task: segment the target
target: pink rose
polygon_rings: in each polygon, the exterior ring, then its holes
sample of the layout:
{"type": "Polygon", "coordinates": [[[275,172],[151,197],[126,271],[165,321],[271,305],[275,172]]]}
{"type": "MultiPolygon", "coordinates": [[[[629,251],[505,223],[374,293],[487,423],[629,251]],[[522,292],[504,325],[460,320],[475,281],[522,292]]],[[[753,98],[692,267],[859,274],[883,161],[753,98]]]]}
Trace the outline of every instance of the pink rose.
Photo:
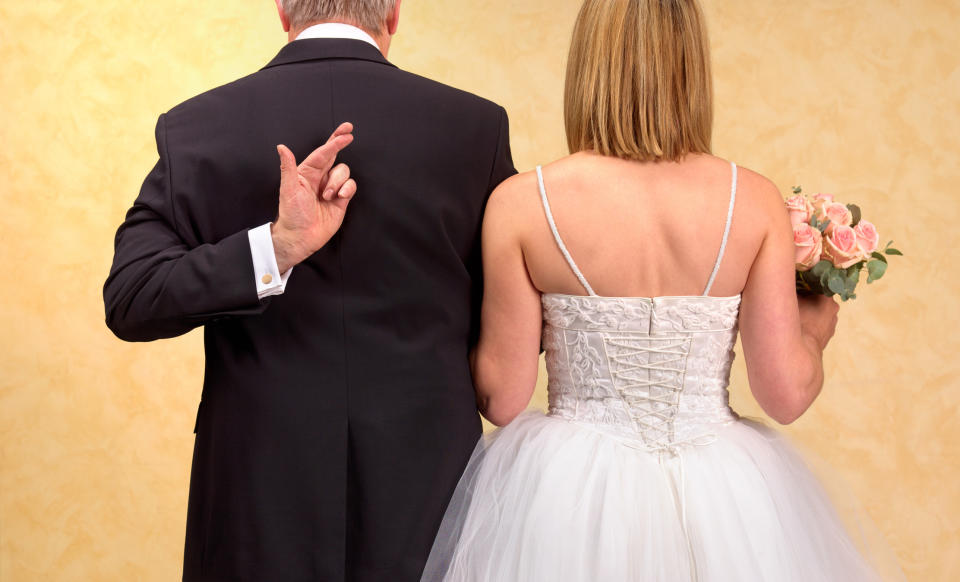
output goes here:
{"type": "Polygon", "coordinates": [[[794,235],[796,270],[801,271],[808,271],[821,260],[821,256],[823,248],[823,239],[820,231],[806,223],[800,223],[794,225],[793,231],[794,235]]]}
{"type": "Polygon", "coordinates": [[[823,207],[827,204],[834,202],[834,196],[830,194],[825,194],[819,193],[813,196],[813,201],[812,203],[814,207],[818,212],[822,212],[823,207]]]}
{"type": "Polygon", "coordinates": [[[786,200],[786,206],[789,213],[792,224],[796,225],[803,223],[809,223],[813,213],[814,208],[811,202],[803,195],[794,195],[786,200]]]}
{"type": "Polygon", "coordinates": [[[831,221],[823,233],[828,235],[832,233],[835,228],[842,226],[848,227],[852,224],[853,218],[852,214],[845,204],[834,202],[825,204],[821,211],[817,213],[818,219],[822,221],[827,220],[831,221]]]}
{"type": "Polygon", "coordinates": [[[861,220],[854,229],[857,239],[857,241],[864,258],[869,258],[873,252],[877,250],[879,243],[879,235],[874,225],[866,220],[861,220]]]}
{"type": "Polygon", "coordinates": [[[830,260],[836,268],[847,268],[863,260],[862,252],[858,244],[857,236],[853,228],[847,226],[839,225],[825,238],[823,246],[823,258],[830,260]]]}

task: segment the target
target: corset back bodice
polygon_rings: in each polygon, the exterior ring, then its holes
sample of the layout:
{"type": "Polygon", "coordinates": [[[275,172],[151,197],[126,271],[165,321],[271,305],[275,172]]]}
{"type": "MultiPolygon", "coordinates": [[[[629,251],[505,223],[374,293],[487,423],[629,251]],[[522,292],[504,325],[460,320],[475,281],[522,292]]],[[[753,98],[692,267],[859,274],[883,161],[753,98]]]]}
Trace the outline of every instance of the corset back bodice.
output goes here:
{"type": "Polygon", "coordinates": [[[713,429],[737,418],[729,406],[727,388],[734,352],[741,295],[713,298],[709,293],[721,266],[730,231],[737,192],[737,166],[731,163],[730,200],[717,259],[701,296],[609,297],[597,295],[567,249],[553,217],[540,165],[536,169],[539,191],[547,221],[559,250],[588,296],[546,293],[542,295],[544,325],[542,338],[549,379],[548,387],[549,415],[580,423],[617,436],[631,446],[656,451],[675,451],[679,446],[705,444],[713,438],[713,429]]]}
{"type": "Polygon", "coordinates": [[[700,444],[709,439],[717,425],[729,423],[737,417],[728,406],[727,388],[737,330],[740,297],[681,297],[627,298],[544,294],[542,301],[544,317],[543,342],[549,379],[549,415],[591,425],[647,450],[668,450],[686,444],[700,444]]]}

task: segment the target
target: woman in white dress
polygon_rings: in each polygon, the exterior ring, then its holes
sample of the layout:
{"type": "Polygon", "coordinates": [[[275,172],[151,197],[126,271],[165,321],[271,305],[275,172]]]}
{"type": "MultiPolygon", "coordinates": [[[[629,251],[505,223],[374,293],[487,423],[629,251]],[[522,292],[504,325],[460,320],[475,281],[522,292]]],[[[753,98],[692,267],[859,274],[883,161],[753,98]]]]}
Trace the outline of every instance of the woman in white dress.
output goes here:
{"type": "Polygon", "coordinates": [[[801,459],[773,429],[740,418],[728,405],[727,387],[738,328],[752,393],[767,414],[784,425],[795,420],[812,404],[823,384],[822,354],[837,323],[838,304],[824,297],[796,297],[792,228],[778,188],[762,176],[711,155],[712,105],[707,40],[697,0],[586,0],[575,25],[567,72],[564,116],[571,156],[507,180],[488,202],[483,230],[485,282],[481,337],[472,362],[480,410],[487,419],[503,427],[481,441],[450,504],[424,574],[424,580],[517,582],[550,581],[860,581],[880,578],[801,459]],[[549,377],[549,413],[522,412],[534,389],[541,346],[545,350],[549,377]]]}

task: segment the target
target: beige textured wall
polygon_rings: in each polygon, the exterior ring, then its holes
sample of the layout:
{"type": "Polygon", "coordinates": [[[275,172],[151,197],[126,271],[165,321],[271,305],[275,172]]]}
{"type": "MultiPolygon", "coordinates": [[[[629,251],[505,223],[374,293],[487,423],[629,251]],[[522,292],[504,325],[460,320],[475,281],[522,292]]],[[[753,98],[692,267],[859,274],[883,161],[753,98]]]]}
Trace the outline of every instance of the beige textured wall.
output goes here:
{"type": "MultiPolygon", "coordinates": [[[[0,3],[0,173],[3,285],[0,322],[0,578],[3,582],[64,581],[167,581],[179,579],[194,415],[200,391],[202,366],[200,334],[144,346],[115,341],[103,325],[100,289],[111,259],[114,230],[156,157],[151,133],[157,115],[184,99],[266,64],[284,40],[269,0],[111,2],[38,0],[0,3]]],[[[771,176],[784,190],[796,183],[861,202],[871,217],[908,252],[884,280],[842,310],[840,329],[827,356],[828,379],[823,395],[810,412],[786,432],[836,467],[888,538],[912,581],[948,581],[960,576],[958,472],[960,347],[955,335],[959,281],[950,258],[958,247],[960,128],[959,4],[945,0],[736,0],[704,0],[711,25],[717,94],[716,152],[771,176]]],[[[521,170],[562,155],[561,92],[563,63],[578,0],[407,0],[392,59],[402,67],[490,97],[506,106],[511,116],[515,160],[521,170]]],[[[739,410],[758,416],[739,365],[735,370],[734,403],[739,410]]]]}

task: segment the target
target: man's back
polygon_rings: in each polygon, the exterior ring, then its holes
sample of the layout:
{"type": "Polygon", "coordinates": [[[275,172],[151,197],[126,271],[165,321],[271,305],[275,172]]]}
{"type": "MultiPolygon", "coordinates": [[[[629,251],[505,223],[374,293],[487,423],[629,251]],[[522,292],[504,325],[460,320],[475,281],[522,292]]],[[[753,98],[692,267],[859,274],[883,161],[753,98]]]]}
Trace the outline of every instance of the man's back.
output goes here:
{"type": "Polygon", "coordinates": [[[512,173],[505,112],[493,103],[396,69],[373,47],[359,40],[315,39],[292,42],[264,70],[188,101],[161,117],[157,133],[161,158],[118,234],[114,267],[104,291],[109,325],[124,339],[147,340],[173,336],[205,324],[206,378],[198,417],[183,580],[299,581],[417,579],[449,495],[480,433],[466,355],[477,326],[480,292],[479,233],[484,202],[494,187],[512,173]],[[276,219],[279,175],[275,144],[287,144],[300,158],[321,143],[342,120],[354,123],[355,142],[342,154],[360,188],[340,231],[326,246],[295,268],[283,295],[258,301],[246,230],[276,219]]]}

